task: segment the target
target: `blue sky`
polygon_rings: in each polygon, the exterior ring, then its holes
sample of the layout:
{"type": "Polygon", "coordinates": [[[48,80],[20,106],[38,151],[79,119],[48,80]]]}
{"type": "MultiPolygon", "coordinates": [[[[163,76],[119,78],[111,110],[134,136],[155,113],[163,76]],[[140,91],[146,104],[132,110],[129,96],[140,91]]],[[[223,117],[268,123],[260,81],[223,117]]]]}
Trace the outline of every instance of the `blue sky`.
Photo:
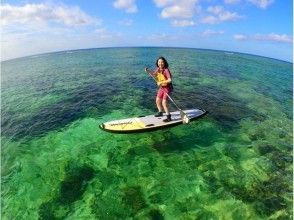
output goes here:
{"type": "Polygon", "coordinates": [[[26,0],[18,1],[14,0],[8,1],[2,0],[1,9],[1,60],[5,60],[30,55],[55,51],[105,47],[144,46],[186,47],[232,51],[254,54],[293,62],[293,57],[292,0],[286,0],[91,0],[85,1],[79,0],[49,1],[26,0]]]}

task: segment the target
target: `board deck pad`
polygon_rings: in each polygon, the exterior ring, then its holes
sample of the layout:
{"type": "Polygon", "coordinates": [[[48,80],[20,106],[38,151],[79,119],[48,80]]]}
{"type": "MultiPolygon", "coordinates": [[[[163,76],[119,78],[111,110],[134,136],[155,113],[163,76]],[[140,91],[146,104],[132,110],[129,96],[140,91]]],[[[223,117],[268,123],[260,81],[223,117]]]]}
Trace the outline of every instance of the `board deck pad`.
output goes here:
{"type": "MultiPolygon", "coordinates": [[[[166,117],[165,113],[163,116],[159,117],[155,117],[154,115],[142,116],[131,118],[111,121],[103,123],[99,126],[102,129],[106,131],[117,133],[131,133],[151,131],[153,130],[160,129],[167,127],[178,125],[182,123],[182,119],[181,116],[180,111],[170,112],[171,116],[172,121],[168,122],[163,122],[163,121],[166,117]]],[[[198,118],[206,114],[206,111],[202,109],[193,109],[189,110],[184,110],[184,111],[188,116],[190,120],[190,121],[198,118]]]]}

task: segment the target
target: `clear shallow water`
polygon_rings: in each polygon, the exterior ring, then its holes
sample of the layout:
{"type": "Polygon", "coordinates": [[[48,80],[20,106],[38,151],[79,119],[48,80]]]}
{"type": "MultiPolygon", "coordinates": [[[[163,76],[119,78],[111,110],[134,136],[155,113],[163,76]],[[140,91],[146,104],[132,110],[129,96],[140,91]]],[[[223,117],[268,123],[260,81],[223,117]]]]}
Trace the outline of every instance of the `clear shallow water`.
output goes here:
{"type": "Polygon", "coordinates": [[[243,54],[204,50],[164,48],[114,48],[85,50],[47,54],[2,62],[1,96],[2,100],[1,126],[2,158],[2,219],[124,219],[128,218],[151,219],[292,219],[292,64],[271,59],[243,54]],[[169,62],[174,79],[175,91],[172,96],[182,108],[200,107],[210,112],[202,119],[189,124],[150,133],[123,135],[110,134],[98,129],[98,125],[105,121],[152,113],[156,111],[154,101],[156,86],[143,70],[145,66],[154,67],[155,60],[163,54],[169,62]]]}

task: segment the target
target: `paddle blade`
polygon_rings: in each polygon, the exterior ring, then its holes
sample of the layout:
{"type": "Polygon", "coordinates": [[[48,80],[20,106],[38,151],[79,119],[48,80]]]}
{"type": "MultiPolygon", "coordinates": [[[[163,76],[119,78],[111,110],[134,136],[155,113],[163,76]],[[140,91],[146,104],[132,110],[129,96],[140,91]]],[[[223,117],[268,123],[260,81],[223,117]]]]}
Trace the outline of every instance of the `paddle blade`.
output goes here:
{"type": "Polygon", "coordinates": [[[186,114],[183,119],[183,123],[186,124],[187,124],[191,121],[190,120],[187,116],[186,114]]]}
{"type": "Polygon", "coordinates": [[[180,113],[182,121],[184,124],[188,124],[190,121],[189,116],[188,118],[187,114],[185,114],[182,110],[180,113]]]}

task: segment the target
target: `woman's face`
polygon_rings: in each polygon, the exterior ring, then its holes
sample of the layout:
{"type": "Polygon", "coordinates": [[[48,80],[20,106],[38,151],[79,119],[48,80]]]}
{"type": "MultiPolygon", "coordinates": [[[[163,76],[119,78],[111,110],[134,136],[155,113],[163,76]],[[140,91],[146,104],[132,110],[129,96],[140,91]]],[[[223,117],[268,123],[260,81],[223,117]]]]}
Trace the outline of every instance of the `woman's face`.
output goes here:
{"type": "Polygon", "coordinates": [[[161,69],[163,69],[165,64],[163,60],[161,59],[159,59],[158,62],[158,67],[161,69]]]}

